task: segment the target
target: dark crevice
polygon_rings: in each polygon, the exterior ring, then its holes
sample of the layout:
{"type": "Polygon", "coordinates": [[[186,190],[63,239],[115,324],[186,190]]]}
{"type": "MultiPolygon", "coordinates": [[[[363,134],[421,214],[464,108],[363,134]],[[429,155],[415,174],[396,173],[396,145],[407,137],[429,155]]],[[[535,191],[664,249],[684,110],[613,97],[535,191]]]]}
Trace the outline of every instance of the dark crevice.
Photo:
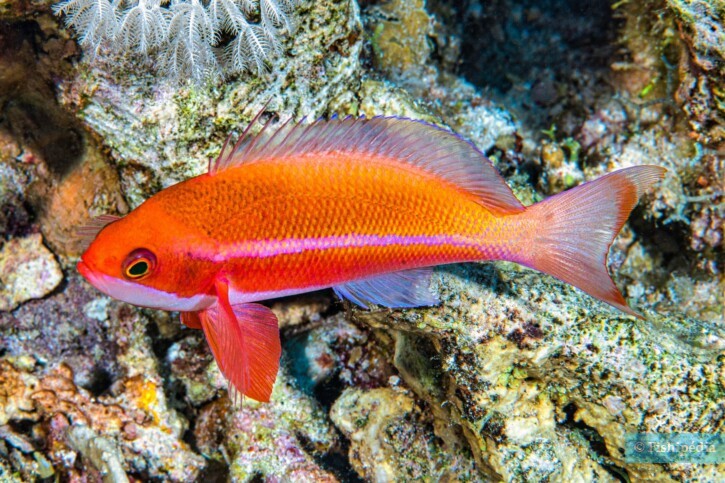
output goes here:
{"type": "Polygon", "coordinates": [[[96,367],[88,383],[82,387],[90,392],[95,397],[99,397],[109,390],[114,381],[114,378],[110,371],[102,367],[96,367]]]}
{"type": "MultiPolygon", "coordinates": [[[[149,323],[146,328],[146,332],[151,341],[152,346],[152,350],[157,358],[160,360],[164,360],[168,350],[173,343],[173,340],[161,337],[160,331],[156,323],[149,323]]],[[[169,375],[166,372],[164,376],[169,375]]],[[[167,366],[166,370],[170,370],[167,366]]]]}
{"type": "MultiPolygon", "coordinates": [[[[612,14],[611,2],[607,0],[584,2],[577,0],[497,0],[482,2],[471,0],[464,2],[458,13],[458,20],[463,30],[461,52],[461,74],[476,85],[489,88],[500,93],[506,93],[518,83],[529,81],[534,83],[543,82],[538,76],[541,71],[551,71],[555,77],[566,77],[570,70],[608,67],[611,56],[616,48],[617,24],[612,14]]],[[[549,86],[539,86],[540,90],[548,90],[549,86]]]]}
{"type": "Polygon", "coordinates": [[[183,337],[183,333],[172,339],[162,337],[156,323],[147,324],[146,332],[151,341],[151,346],[155,356],[159,363],[158,368],[159,374],[163,383],[163,388],[166,395],[169,406],[183,414],[188,420],[193,422],[195,418],[195,409],[186,403],[186,389],[182,383],[172,376],[171,368],[167,358],[167,353],[172,344],[178,339],[183,337]]]}
{"type": "Polygon", "coordinates": [[[8,424],[13,431],[19,434],[27,436],[32,436],[33,432],[33,428],[36,422],[29,419],[13,419],[8,422],[8,424]]]}
{"type": "Polygon", "coordinates": [[[488,98],[505,106],[507,111],[515,115],[526,137],[539,135],[539,131],[556,126],[557,137],[574,136],[600,100],[614,95],[611,64],[625,59],[627,54],[619,41],[624,22],[611,7],[610,0],[583,2],[575,0],[468,0],[457,2],[446,0],[428,0],[429,9],[443,26],[444,35],[460,39],[460,48],[453,49],[458,62],[438,60],[441,69],[452,70],[478,88],[488,98]]]}
{"type": "Polygon", "coordinates": [[[629,224],[647,253],[658,254],[663,258],[661,264],[651,272],[652,282],[658,287],[665,287],[671,280],[673,274],[678,273],[685,274],[693,280],[699,280],[708,277],[697,264],[700,255],[691,249],[689,228],[683,221],[674,221],[663,225],[662,220],[657,221],[647,218],[644,207],[638,206],[634,210],[629,220],[629,224]]]}
{"type": "Polygon", "coordinates": [[[329,410],[337,399],[340,397],[345,386],[336,374],[335,376],[331,377],[317,385],[314,390],[314,396],[315,398],[325,410],[329,410]]]}
{"type": "Polygon", "coordinates": [[[582,421],[575,421],[575,415],[578,409],[574,403],[570,403],[562,409],[566,415],[565,420],[561,424],[578,433],[588,442],[594,460],[612,476],[618,481],[626,483],[630,481],[627,470],[612,463],[611,456],[607,448],[603,437],[593,428],[589,426],[582,421]]]}
{"type": "Polygon", "coordinates": [[[256,472],[255,474],[250,477],[247,481],[249,482],[247,483],[265,483],[266,480],[264,476],[261,472],[256,472]]]}
{"type": "Polygon", "coordinates": [[[11,198],[8,202],[0,205],[0,231],[2,231],[2,237],[6,240],[14,238],[22,238],[32,233],[35,229],[33,226],[34,216],[33,209],[27,201],[21,199],[11,198]]]}
{"type": "Polygon", "coordinates": [[[353,468],[349,460],[349,441],[341,436],[336,439],[340,442],[327,451],[323,453],[316,451],[312,442],[303,434],[298,432],[295,436],[303,450],[312,457],[315,462],[323,469],[333,474],[340,482],[347,483],[360,483],[365,482],[357,473],[353,468]]]}
{"type": "Polygon", "coordinates": [[[219,461],[213,459],[209,459],[205,468],[199,475],[196,480],[199,483],[224,483],[229,481],[229,467],[225,464],[219,461]]]}
{"type": "Polygon", "coordinates": [[[39,153],[52,173],[57,177],[61,178],[70,172],[83,157],[85,150],[85,144],[83,132],[76,124],[75,120],[63,112],[57,105],[49,104],[48,99],[36,93],[22,93],[17,97],[7,102],[4,107],[4,113],[9,122],[9,128],[21,140],[23,145],[31,148],[35,153],[39,153]]]}
{"type": "Polygon", "coordinates": [[[290,337],[283,338],[283,352],[285,356],[282,361],[282,363],[292,377],[297,387],[304,392],[312,396],[321,405],[324,410],[328,411],[341,394],[344,388],[344,384],[339,379],[337,372],[326,379],[321,381],[315,381],[310,378],[310,360],[303,355],[307,345],[307,340],[309,336],[309,332],[303,332],[290,337]]]}
{"type": "Polygon", "coordinates": [[[82,160],[85,150],[84,130],[78,120],[58,105],[55,95],[55,89],[53,75],[45,72],[46,66],[38,60],[38,56],[44,54],[36,39],[43,39],[43,32],[35,21],[9,22],[0,22],[0,57],[3,61],[4,74],[0,79],[0,129],[9,133],[22,147],[29,148],[36,155],[40,156],[51,173],[60,179],[67,174],[82,160]]]}
{"type": "Polygon", "coordinates": [[[183,434],[181,439],[186,443],[187,443],[192,450],[200,454],[202,453],[199,448],[197,442],[196,436],[194,432],[195,427],[196,423],[196,419],[189,419],[189,426],[183,434]]]}

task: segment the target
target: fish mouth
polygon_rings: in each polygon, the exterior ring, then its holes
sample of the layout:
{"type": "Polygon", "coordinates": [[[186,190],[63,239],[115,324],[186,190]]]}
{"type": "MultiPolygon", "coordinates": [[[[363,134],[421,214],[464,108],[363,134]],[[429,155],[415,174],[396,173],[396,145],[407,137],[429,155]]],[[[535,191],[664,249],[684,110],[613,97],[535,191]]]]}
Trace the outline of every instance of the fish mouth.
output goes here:
{"type": "Polygon", "coordinates": [[[103,277],[95,274],[94,272],[85,261],[81,259],[76,266],[77,271],[94,287],[105,294],[110,296],[110,294],[106,285],[103,281],[103,277]]]}
{"type": "Polygon", "coordinates": [[[90,275],[91,274],[90,269],[83,260],[81,260],[77,263],[76,268],[77,270],[84,278],[89,279],[90,275]]]}

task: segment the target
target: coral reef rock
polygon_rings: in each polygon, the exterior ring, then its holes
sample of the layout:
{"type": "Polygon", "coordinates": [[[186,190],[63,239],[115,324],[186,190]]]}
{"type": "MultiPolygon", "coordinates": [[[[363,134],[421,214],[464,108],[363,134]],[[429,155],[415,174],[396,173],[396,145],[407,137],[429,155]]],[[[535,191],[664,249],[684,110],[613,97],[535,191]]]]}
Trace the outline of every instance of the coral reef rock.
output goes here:
{"type": "Polygon", "coordinates": [[[29,300],[41,298],[49,294],[59,285],[63,278],[62,272],[52,253],[43,244],[41,234],[32,234],[22,238],[15,238],[8,241],[0,248],[0,311],[6,311],[14,309],[20,304],[29,300]]]}
{"type": "Polygon", "coordinates": [[[379,388],[366,391],[354,388],[346,389],[332,407],[330,416],[337,426],[351,442],[350,459],[355,470],[369,481],[398,481],[406,479],[440,481],[470,481],[475,479],[476,472],[467,449],[463,446],[450,446],[436,435],[433,426],[433,420],[407,391],[401,388],[379,388]]]}
{"type": "Polygon", "coordinates": [[[633,479],[717,480],[723,465],[645,465],[628,463],[623,453],[625,433],[645,432],[721,432],[725,426],[725,413],[719,403],[725,383],[722,349],[725,338],[722,328],[681,316],[669,318],[648,310],[644,321],[620,314],[575,289],[538,273],[503,263],[494,265],[470,265],[440,270],[437,286],[443,303],[438,308],[374,313],[357,312],[358,319],[396,334],[395,363],[403,379],[421,399],[440,409],[433,413],[441,424],[459,423],[482,472],[490,478],[509,480],[575,480],[608,479],[614,474],[627,473],[633,479]],[[694,341],[676,337],[668,327],[676,324],[699,336],[694,341]]]}

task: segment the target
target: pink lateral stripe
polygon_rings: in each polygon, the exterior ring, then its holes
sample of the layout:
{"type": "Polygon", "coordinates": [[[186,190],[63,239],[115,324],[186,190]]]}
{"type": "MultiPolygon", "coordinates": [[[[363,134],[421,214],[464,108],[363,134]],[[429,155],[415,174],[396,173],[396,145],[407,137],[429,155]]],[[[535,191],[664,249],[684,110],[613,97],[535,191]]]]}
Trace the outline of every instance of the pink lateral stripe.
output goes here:
{"type": "Polygon", "coordinates": [[[419,245],[432,246],[449,245],[459,247],[482,248],[480,241],[455,235],[413,236],[405,237],[397,235],[344,235],[318,238],[290,238],[279,240],[259,240],[241,243],[221,252],[216,253],[212,260],[221,262],[233,257],[246,258],[265,258],[300,253],[313,250],[326,250],[340,248],[361,248],[371,246],[379,247],[396,245],[405,246],[419,245]]]}

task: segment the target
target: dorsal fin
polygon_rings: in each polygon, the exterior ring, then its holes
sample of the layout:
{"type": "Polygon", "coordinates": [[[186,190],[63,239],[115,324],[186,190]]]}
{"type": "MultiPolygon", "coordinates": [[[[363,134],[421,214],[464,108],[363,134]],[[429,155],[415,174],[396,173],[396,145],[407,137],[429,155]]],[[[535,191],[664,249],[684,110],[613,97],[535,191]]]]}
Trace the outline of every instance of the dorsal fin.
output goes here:
{"type": "Polygon", "coordinates": [[[81,246],[85,251],[104,227],[122,218],[121,216],[105,214],[94,218],[84,225],[76,228],[75,233],[77,238],[81,240],[81,246]]]}
{"type": "MultiPolygon", "coordinates": [[[[318,120],[309,124],[302,121],[295,123],[287,121],[277,128],[268,129],[270,121],[266,122],[260,132],[254,135],[250,133],[251,123],[231,151],[227,146],[210,169],[211,174],[232,167],[272,158],[298,157],[328,153],[343,153],[386,157],[420,168],[453,184],[475,195],[483,206],[494,211],[506,213],[523,211],[524,207],[515,196],[488,158],[470,142],[452,132],[425,122],[395,117],[376,117],[371,119],[347,117],[343,119],[318,120]]],[[[259,114],[252,123],[259,122],[259,114]]]]}

